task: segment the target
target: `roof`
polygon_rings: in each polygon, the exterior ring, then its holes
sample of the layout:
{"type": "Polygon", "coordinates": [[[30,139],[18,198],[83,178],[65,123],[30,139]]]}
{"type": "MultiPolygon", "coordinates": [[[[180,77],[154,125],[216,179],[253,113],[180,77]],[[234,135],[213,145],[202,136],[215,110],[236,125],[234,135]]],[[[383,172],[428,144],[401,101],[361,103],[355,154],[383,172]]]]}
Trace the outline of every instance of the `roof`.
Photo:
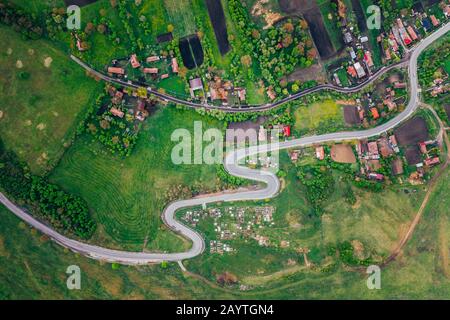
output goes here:
{"type": "Polygon", "coordinates": [[[158,72],[158,68],[144,68],[144,73],[155,74],[159,73],[158,72]]]}
{"type": "Polygon", "coordinates": [[[194,78],[196,79],[192,79],[189,81],[190,87],[193,90],[198,90],[203,89],[203,84],[201,78],[194,78]]]}
{"type": "Polygon", "coordinates": [[[283,132],[285,137],[290,137],[291,133],[291,129],[289,125],[287,125],[283,127],[283,132]]]}
{"type": "Polygon", "coordinates": [[[151,56],[146,59],[146,60],[148,63],[155,62],[160,60],[159,56],[151,56]]]}
{"type": "Polygon", "coordinates": [[[347,73],[353,77],[356,77],[357,75],[356,70],[353,66],[349,66],[347,69],[347,73]]]}
{"type": "Polygon", "coordinates": [[[354,65],[354,67],[356,71],[359,78],[361,78],[365,76],[366,74],[364,70],[359,62],[356,62],[354,65]]]}
{"type": "Polygon", "coordinates": [[[140,67],[140,64],[138,60],[137,61],[137,57],[136,54],[132,54],[130,60],[133,68],[137,68],[140,67]]]}
{"type": "Polygon", "coordinates": [[[124,114],[124,112],[114,107],[113,106],[110,110],[110,111],[113,115],[118,117],[123,118],[124,114]]]}
{"type": "Polygon", "coordinates": [[[374,65],[372,58],[371,52],[370,51],[366,51],[364,55],[364,59],[368,66],[371,67],[374,65]]]}
{"type": "Polygon", "coordinates": [[[375,108],[372,108],[370,109],[373,117],[374,119],[378,119],[380,116],[377,108],[373,107],[375,108]]]}
{"type": "Polygon", "coordinates": [[[117,67],[108,67],[108,73],[115,74],[123,74],[121,75],[125,74],[125,70],[121,68],[117,67]]]}
{"type": "Polygon", "coordinates": [[[412,27],[410,25],[409,27],[408,25],[407,30],[412,39],[413,40],[417,40],[418,38],[417,34],[416,33],[412,27]]]}
{"type": "Polygon", "coordinates": [[[173,58],[172,61],[172,70],[174,73],[178,73],[179,71],[179,66],[176,58],[173,58]]]}
{"type": "Polygon", "coordinates": [[[368,145],[368,150],[370,154],[377,155],[379,154],[377,142],[373,141],[375,142],[370,142],[366,145],[368,145]]]}
{"type": "Polygon", "coordinates": [[[319,160],[323,160],[325,156],[324,149],[324,147],[322,146],[318,146],[320,147],[316,147],[315,152],[316,152],[316,156],[319,160]]]}
{"type": "Polygon", "coordinates": [[[403,161],[399,158],[398,158],[392,162],[392,167],[391,167],[393,176],[394,175],[399,175],[404,173],[403,165],[403,161]]]}
{"type": "Polygon", "coordinates": [[[434,15],[432,15],[430,16],[431,20],[431,21],[433,25],[433,26],[437,26],[439,25],[439,21],[437,19],[434,15]]]}

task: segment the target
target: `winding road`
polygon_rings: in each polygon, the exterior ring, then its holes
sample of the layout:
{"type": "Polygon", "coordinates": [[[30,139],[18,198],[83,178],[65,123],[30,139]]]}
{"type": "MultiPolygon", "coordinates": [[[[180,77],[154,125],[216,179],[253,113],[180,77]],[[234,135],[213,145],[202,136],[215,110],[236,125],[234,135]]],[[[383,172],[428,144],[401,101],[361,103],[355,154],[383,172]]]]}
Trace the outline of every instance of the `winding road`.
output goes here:
{"type": "MultiPolygon", "coordinates": [[[[272,151],[297,147],[302,147],[320,143],[359,139],[377,136],[395,127],[411,116],[419,104],[419,86],[417,76],[417,60],[421,52],[432,43],[450,30],[450,24],[448,23],[420,42],[414,49],[410,51],[408,68],[409,72],[410,99],[408,105],[404,111],[388,122],[378,127],[362,131],[342,132],[301,138],[282,142],[277,145],[265,145],[237,150],[226,155],[224,163],[226,170],[232,175],[265,183],[266,187],[262,189],[232,193],[226,192],[209,196],[177,201],[170,204],[165,208],[162,214],[163,221],[170,229],[181,234],[192,241],[192,246],[187,252],[169,253],[152,253],[119,251],[88,244],[65,237],[46,225],[35,219],[23,209],[17,206],[0,193],[0,202],[21,219],[48,236],[61,245],[73,251],[94,259],[110,262],[132,265],[139,265],[164,261],[180,261],[200,255],[205,249],[204,239],[198,232],[182,224],[175,219],[176,211],[183,208],[211,203],[250,200],[259,200],[271,198],[277,195],[281,184],[275,174],[251,169],[238,165],[238,161],[248,156],[267,151],[272,151]]],[[[306,94],[320,90],[329,89],[344,92],[355,92],[350,90],[359,90],[368,83],[357,88],[347,89],[326,85],[289,97],[274,104],[251,108],[251,111],[269,109],[298,98],[306,94]]],[[[117,80],[98,73],[97,75],[106,81],[117,82],[117,80]]],[[[174,102],[187,105],[205,107],[205,106],[179,100],[174,102]]],[[[164,99],[172,100],[177,99],[169,96],[163,96],[164,99]]],[[[117,83],[122,85],[133,86],[129,84],[117,83]]],[[[384,69],[383,74],[391,67],[384,69]]]]}

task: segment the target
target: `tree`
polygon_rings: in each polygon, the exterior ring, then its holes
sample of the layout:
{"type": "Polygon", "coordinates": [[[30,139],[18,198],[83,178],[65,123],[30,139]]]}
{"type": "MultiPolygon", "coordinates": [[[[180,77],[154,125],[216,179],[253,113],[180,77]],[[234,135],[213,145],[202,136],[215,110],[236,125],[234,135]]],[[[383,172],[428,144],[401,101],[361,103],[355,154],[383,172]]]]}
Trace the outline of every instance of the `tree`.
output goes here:
{"type": "Polygon", "coordinates": [[[173,32],[174,30],[174,26],[171,24],[170,23],[167,27],[167,31],[169,32],[173,32]]]}
{"type": "Polygon", "coordinates": [[[245,67],[249,67],[252,63],[252,60],[250,56],[249,55],[245,55],[243,56],[242,56],[240,60],[241,60],[241,62],[245,67]]]}

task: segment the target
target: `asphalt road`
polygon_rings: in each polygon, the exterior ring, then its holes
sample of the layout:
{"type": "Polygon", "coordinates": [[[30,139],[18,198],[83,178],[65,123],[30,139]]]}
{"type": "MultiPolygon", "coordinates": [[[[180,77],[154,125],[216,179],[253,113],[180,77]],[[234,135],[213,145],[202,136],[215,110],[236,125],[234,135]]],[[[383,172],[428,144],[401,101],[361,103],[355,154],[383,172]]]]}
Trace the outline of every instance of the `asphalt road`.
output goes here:
{"type": "Polygon", "coordinates": [[[65,237],[46,225],[38,221],[21,208],[9,201],[4,195],[0,193],[0,201],[18,217],[66,248],[94,259],[124,264],[137,265],[165,261],[179,261],[195,257],[203,252],[205,246],[203,237],[196,231],[182,224],[175,219],[175,212],[182,208],[218,202],[266,199],[276,196],[280,187],[280,183],[278,179],[273,173],[250,169],[236,164],[244,157],[271,150],[305,146],[327,142],[360,139],[379,135],[395,127],[411,116],[419,104],[419,89],[417,75],[417,58],[426,47],[450,30],[450,24],[447,23],[427,38],[421,41],[411,53],[409,61],[409,75],[410,97],[408,105],[404,111],[393,119],[378,127],[363,131],[341,132],[301,138],[282,142],[276,147],[265,145],[257,147],[252,147],[247,150],[240,149],[230,153],[225,158],[224,165],[230,174],[244,178],[259,181],[266,184],[265,188],[253,191],[233,192],[226,192],[210,196],[173,202],[166,207],[162,214],[163,221],[169,228],[181,234],[192,241],[192,246],[187,252],[171,253],[152,253],[119,251],[88,244],[65,237]]]}

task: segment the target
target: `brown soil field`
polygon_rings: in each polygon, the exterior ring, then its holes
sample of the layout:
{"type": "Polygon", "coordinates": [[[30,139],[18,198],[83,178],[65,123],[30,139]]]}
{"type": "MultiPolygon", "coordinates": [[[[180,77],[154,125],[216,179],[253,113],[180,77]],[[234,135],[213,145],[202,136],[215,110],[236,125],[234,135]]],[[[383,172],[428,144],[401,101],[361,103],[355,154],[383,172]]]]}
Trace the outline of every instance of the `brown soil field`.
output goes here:
{"type": "Polygon", "coordinates": [[[428,128],[426,122],[423,118],[419,117],[414,117],[406,122],[400,127],[394,130],[394,133],[397,139],[399,144],[403,146],[414,145],[422,141],[428,140],[429,138],[428,128]]]}
{"type": "Polygon", "coordinates": [[[356,158],[354,154],[351,146],[346,144],[337,144],[339,145],[335,145],[332,147],[330,152],[332,160],[339,163],[356,163],[356,158]]]}

